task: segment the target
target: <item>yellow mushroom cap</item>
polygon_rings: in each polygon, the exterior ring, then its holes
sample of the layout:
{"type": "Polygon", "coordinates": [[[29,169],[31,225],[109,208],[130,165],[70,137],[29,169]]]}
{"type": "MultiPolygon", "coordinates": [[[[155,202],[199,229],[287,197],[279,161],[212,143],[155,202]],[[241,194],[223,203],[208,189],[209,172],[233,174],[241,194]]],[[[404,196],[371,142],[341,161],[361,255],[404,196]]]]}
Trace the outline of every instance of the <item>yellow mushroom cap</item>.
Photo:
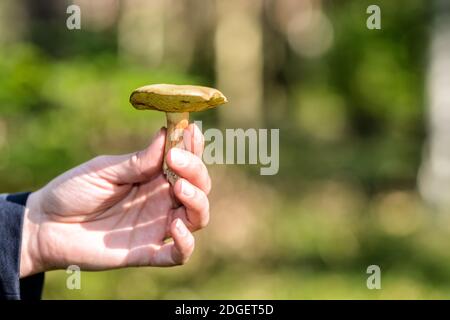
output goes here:
{"type": "Polygon", "coordinates": [[[141,87],[134,90],[130,97],[130,103],[137,109],[146,109],[180,113],[181,112],[194,112],[201,111],[212,108],[227,102],[226,98],[219,90],[212,88],[200,86],[164,84],[155,84],[141,87]]]}

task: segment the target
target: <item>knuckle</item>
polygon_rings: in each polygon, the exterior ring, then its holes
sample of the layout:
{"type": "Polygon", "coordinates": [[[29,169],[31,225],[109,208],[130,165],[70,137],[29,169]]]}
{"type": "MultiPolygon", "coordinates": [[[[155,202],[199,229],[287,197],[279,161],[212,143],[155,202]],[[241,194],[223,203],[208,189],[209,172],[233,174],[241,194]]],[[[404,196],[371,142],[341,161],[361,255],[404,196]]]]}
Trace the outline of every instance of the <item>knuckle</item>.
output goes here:
{"type": "Polygon", "coordinates": [[[135,151],[131,156],[129,160],[130,162],[130,167],[134,170],[136,175],[138,176],[142,176],[146,178],[148,178],[145,173],[142,169],[142,160],[141,162],[142,156],[142,151],[135,151]]]}
{"type": "Polygon", "coordinates": [[[139,168],[139,156],[138,152],[134,152],[131,156],[129,162],[130,160],[130,163],[131,167],[135,168],[139,168]]]}

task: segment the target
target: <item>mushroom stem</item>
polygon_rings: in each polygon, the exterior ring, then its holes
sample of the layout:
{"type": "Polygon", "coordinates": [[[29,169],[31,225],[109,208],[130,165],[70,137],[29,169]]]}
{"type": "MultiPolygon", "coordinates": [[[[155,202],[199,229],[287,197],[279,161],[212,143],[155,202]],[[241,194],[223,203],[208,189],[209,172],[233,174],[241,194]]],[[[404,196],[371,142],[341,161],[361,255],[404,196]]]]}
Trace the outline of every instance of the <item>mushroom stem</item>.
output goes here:
{"type": "Polygon", "coordinates": [[[166,112],[167,124],[167,128],[164,157],[163,171],[171,185],[174,185],[178,178],[176,174],[169,169],[166,163],[166,158],[168,151],[172,148],[177,147],[175,148],[185,149],[183,138],[184,129],[188,127],[189,121],[189,112],[178,113],[170,112],[166,112]]]}

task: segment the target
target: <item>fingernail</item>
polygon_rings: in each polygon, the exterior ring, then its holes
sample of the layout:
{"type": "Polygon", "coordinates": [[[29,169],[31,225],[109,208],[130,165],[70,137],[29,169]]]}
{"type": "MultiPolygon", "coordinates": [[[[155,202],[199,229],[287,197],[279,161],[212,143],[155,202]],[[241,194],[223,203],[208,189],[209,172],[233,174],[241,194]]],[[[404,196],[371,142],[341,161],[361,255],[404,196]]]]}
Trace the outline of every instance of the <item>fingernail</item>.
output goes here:
{"type": "Polygon", "coordinates": [[[181,150],[177,149],[178,148],[173,148],[171,151],[171,157],[176,166],[181,167],[183,167],[187,165],[187,161],[186,157],[181,150]]]}
{"type": "Polygon", "coordinates": [[[179,234],[183,237],[185,237],[187,234],[187,230],[183,223],[182,223],[180,219],[177,219],[176,223],[176,227],[179,234]]]}
{"type": "Polygon", "coordinates": [[[194,196],[195,192],[194,188],[190,184],[185,181],[182,180],[181,183],[181,190],[184,195],[189,198],[194,196]]]}

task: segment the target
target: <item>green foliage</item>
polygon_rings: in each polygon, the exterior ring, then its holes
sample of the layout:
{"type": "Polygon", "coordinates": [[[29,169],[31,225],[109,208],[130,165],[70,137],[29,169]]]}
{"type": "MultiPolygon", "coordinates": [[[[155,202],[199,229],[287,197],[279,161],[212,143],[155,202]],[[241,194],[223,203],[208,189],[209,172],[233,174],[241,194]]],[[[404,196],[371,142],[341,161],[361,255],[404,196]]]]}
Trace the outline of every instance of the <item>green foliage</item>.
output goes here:
{"type": "Polygon", "coordinates": [[[165,123],[164,115],[154,112],[135,112],[128,101],[129,95],[134,88],[146,83],[160,82],[179,83],[196,83],[198,79],[174,72],[161,70],[146,70],[136,67],[120,66],[113,58],[104,56],[94,57],[88,60],[51,61],[33,45],[20,45],[3,52],[6,56],[1,58],[0,75],[0,121],[4,124],[7,144],[3,145],[0,173],[4,180],[1,187],[3,191],[11,191],[36,188],[63,171],[98,154],[116,152],[121,153],[145,147],[154,132],[165,123]]]}

